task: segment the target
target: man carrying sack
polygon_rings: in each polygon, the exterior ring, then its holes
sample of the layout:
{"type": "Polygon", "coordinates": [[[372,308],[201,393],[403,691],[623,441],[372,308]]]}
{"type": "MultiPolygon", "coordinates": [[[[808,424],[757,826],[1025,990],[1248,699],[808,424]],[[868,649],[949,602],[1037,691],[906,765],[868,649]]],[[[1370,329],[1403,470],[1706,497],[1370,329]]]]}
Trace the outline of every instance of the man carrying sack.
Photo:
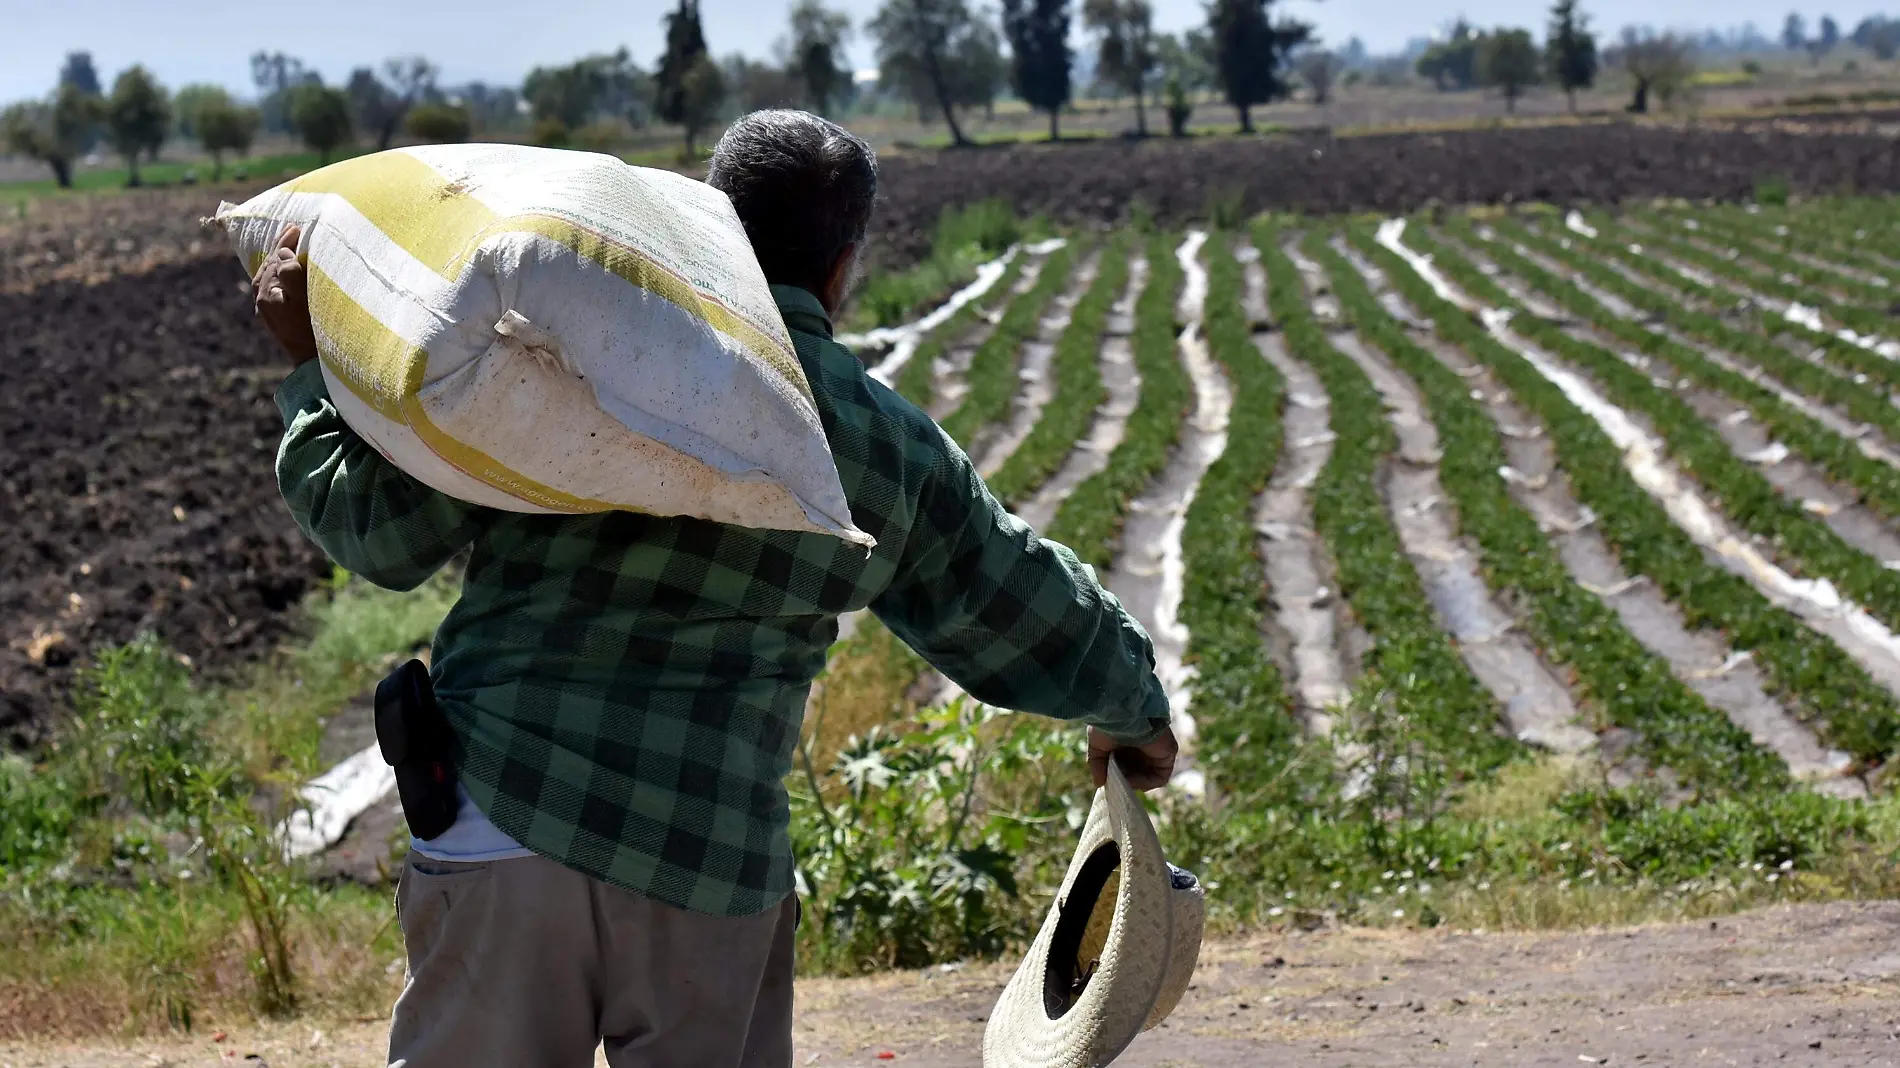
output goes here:
{"type": "Polygon", "coordinates": [[[388,1061],[416,1068],[583,1068],[601,1043],[613,1068],[790,1066],[795,903],[785,788],[808,693],[845,612],[865,608],[979,701],[1087,724],[1094,782],[1106,783],[1111,753],[1135,790],[1166,784],[1178,751],[1147,635],[1067,549],[1041,539],[992,497],[963,452],[920,411],[874,380],[831,335],[866,237],[876,193],[876,159],[864,141],[812,114],[775,110],[742,118],[719,142],[706,181],[730,197],[766,276],[811,387],[856,526],[877,540],[872,551],[820,533],[763,530],[622,511],[572,516],[507,512],[466,504],[408,477],[347,426],[323,384],[295,232],[256,272],[256,313],[297,365],[276,395],[287,425],[276,463],[281,490],[297,522],[340,566],[384,588],[412,589],[467,552],[463,593],[435,636],[431,673],[389,699],[438,709],[447,744],[439,765],[456,784],[436,835],[415,841],[396,893],[410,973],[393,1015],[388,1061]]]}

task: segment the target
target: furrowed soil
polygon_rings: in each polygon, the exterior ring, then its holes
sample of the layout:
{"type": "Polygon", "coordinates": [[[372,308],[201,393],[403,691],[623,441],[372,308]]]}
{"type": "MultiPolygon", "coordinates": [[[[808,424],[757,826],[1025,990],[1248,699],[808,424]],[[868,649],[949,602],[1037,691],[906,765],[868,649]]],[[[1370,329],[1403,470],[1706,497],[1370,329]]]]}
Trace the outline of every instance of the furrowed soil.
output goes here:
{"type": "MultiPolygon", "coordinates": [[[[283,371],[276,351],[252,323],[238,269],[218,238],[197,227],[220,199],[242,200],[264,183],[38,199],[0,223],[0,314],[8,326],[0,351],[0,737],[13,746],[44,741],[67,705],[73,669],[97,649],[151,629],[212,675],[251,660],[290,634],[296,604],[329,567],[297,532],[278,501],[270,467],[280,425],[270,396],[283,371]]],[[[978,193],[1006,198],[1020,211],[1081,223],[1123,219],[1138,200],[1166,224],[1194,220],[1219,201],[1237,209],[1403,211],[1437,203],[1602,202],[1653,196],[1745,198],[1763,173],[1783,174],[1795,192],[1900,189],[1900,145],[1868,114],[1693,126],[1610,122],[1343,137],[1314,133],[1246,139],[1093,143],[899,154],[888,157],[874,245],[887,268],[921,255],[942,209],[978,193]]]]}
{"type": "Polygon", "coordinates": [[[191,661],[218,671],[255,658],[288,633],[295,604],[331,568],[297,530],[277,497],[272,458],[283,427],[271,395],[287,368],[251,318],[248,294],[234,260],[200,256],[97,282],[54,281],[30,290],[0,293],[0,321],[8,324],[0,366],[0,573],[0,728],[16,742],[42,739],[64,707],[73,669],[97,649],[154,629],[191,661]]]}
{"type": "MultiPolygon", "coordinates": [[[[1117,1063],[1132,1068],[1252,1068],[1259,1065],[1551,1066],[1587,1065],[1874,1066],[1900,1062],[1900,903],[1784,907],[1712,921],[1556,934],[1491,934],[1409,930],[1282,931],[1205,945],[1195,985],[1166,1024],[1140,1037],[1117,1063]]],[[[916,1065],[920,1068],[961,1068],[979,1063],[984,1021],[1009,972],[1004,964],[800,983],[794,1064],[824,1066],[916,1065]]],[[[128,1041],[34,1043],[0,1040],[0,1068],[131,1068],[226,1064],[359,1068],[382,1065],[387,1021],[305,1021],[273,1025],[202,1025],[195,1035],[128,1041]]]]}

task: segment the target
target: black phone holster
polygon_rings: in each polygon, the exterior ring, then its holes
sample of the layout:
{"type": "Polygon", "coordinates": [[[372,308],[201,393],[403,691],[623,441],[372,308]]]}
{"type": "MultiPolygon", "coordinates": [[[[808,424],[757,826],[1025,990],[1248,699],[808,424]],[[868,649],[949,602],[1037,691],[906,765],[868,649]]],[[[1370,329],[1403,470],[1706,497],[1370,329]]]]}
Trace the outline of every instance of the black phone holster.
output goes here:
{"type": "Polygon", "coordinates": [[[375,732],[382,757],[395,771],[400,802],[412,835],[425,841],[438,837],[453,825],[458,810],[457,780],[452,761],[453,738],[448,722],[436,702],[431,677],[421,661],[412,659],[399,667],[377,685],[374,701],[375,732]]]}

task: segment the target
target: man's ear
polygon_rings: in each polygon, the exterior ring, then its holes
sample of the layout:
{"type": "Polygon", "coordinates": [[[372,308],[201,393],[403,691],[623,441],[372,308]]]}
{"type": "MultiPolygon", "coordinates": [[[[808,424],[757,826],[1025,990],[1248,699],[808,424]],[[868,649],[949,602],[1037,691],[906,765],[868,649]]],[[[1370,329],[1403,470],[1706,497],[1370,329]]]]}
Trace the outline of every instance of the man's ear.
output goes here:
{"type": "Polygon", "coordinates": [[[818,294],[821,304],[829,315],[835,316],[848,295],[852,269],[857,252],[855,242],[842,249],[827,273],[823,292],[818,294]]]}

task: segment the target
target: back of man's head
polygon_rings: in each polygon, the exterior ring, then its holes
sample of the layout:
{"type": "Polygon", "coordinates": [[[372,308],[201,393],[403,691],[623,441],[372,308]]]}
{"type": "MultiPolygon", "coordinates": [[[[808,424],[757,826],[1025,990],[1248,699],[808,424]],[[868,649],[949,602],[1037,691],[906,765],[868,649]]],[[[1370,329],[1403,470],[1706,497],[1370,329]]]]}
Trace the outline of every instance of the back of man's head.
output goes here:
{"type": "Polygon", "coordinates": [[[797,286],[824,297],[826,286],[845,249],[862,246],[875,203],[878,177],[875,153],[864,141],[838,125],[813,114],[794,110],[766,110],[748,114],[729,127],[716,147],[708,168],[707,183],[729,195],[769,283],[797,286]]]}

